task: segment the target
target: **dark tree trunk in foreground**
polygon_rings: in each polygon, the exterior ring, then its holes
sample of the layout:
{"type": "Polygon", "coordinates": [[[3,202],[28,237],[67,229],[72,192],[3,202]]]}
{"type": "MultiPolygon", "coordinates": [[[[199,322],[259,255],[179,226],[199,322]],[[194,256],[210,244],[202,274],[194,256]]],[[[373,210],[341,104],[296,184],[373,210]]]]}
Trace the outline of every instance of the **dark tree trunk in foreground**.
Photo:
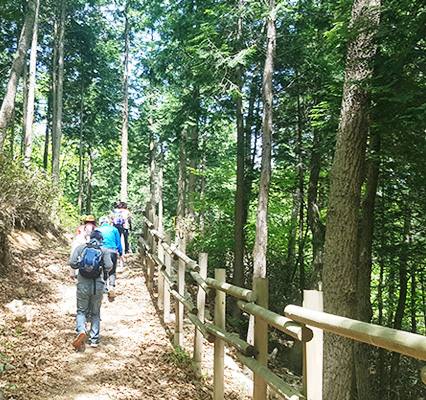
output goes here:
{"type": "MultiPolygon", "coordinates": [[[[354,0],[350,27],[353,37],[349,45],[346,63],[346,72],[340,119],[334,158],[330,174],[330,186],[325,243],[323,278],[324,282],[324,308],[326,312],[352,318],[358,317],[357,296],[358,268],[358,237],[361,188],[365,174],[365,154],[369,124],[368,115],[370,103],[370,93],[361,86],[372,76],[372,61],[376,51],[376,46],[373,40],[379,21],[378,0],[354,0]]],[[[354,360],[353,341],[336,335],[326,334],[324,345],[324,399],[352,399],[354,360]]]]}

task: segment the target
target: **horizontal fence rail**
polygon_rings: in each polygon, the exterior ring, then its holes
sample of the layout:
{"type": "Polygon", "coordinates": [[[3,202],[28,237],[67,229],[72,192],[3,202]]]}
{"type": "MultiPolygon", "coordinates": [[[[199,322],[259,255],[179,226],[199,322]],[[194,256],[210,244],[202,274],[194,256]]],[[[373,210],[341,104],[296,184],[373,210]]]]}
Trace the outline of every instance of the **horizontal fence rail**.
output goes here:
{"type": "MultiPolygon", "coordinates": [[[[148,289],[152,290],[154,277],[157,271],[158,287],[158,304],[163,313],[163,322],[170,322],[170,295],[175,299],[175,346],[182,346],[184,309],[188,310],[186,316],[195,327],[195,334],[193,358],[197,373],[201,374],[202,337],[214,344],[214,371],[213,400],[220,400],[224,398],[224,342],[235,349],[238,360],[253,372],[253,400],[262,400],[267,398],[267,385],[282,398],[293,400],[322,400],[322,345],[323,331],[336,334],[426,361],[426,337],[406,332],[367,323],[322,312],[322,292],[312,291],[305,291],[304,307],[289,304],[284,310],[284,316],[267,309],[267,280],[254,280],[253,290],[243,288],[227,283],[224,269],[215,269],[215,278],[207,277],[207,254],[201,253],[198,262],[185,255],[185,240],[179,234],[177,244],[172,244],[170,233],[163,235],[157,226],[158,220],[151,215],[147,207],[143,237],[139,237],[141,260],[145,270],[148,289]],[[267,367],[268,326],[273,327],[302,342],[304,351],[303,388],[298,389],[288,384],[267,367]],[[226,331],[225,323],[226,295],[233,297],[240,309],[255,318],[254,343],[250,344],[236,334],[226,331]],[[190,275],[198,288],[197,296],[195,305],[185,288],[185,275],[190,275]],[[214,313],[213,324],[205,319],[205,300],[214,301],[214,313]]],[[[422,379],[426,384],[426,366],[421,373],[422,379]]]]}
{"type": "Polygon", "coordinates": [[[294,305],[290,305],[284,308],[285,315],[294,321],[316,327],[328,332],[332,333],[379,347],[412,357],[426,361],[426,337],[421,335],[363,322],[335,315],[308,309],[294,305]]]}

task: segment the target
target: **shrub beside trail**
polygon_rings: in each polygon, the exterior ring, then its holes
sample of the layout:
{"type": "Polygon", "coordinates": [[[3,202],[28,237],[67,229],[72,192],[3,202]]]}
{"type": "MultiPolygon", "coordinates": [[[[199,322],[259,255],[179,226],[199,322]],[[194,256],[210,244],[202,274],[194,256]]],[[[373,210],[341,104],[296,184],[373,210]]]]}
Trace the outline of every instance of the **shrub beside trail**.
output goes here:
{"type": "Polygon", "coordinates": [[[61,213],[61,203],[63,199],[59,189],[53,187],[50,176],[44,171],[38,168],[25,168],[21,161],[12,161],[5,157],[0,156],[0,268],[9,266],[10,258],[8,236],[12,229],[19,229],[34,230],[42,234],[51,231],[57,236],[61,235],[58,225],[61,213]]]}

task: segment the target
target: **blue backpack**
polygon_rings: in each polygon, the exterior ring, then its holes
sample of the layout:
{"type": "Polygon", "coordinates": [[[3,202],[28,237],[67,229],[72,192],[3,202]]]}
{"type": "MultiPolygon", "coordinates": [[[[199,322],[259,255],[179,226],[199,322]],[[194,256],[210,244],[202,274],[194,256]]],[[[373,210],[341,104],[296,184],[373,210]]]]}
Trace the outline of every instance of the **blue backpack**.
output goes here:
{"type": "Polygon", "coordinates": [[[102,252],[99,244],[95,241],[92,241],[87,244],[82,253],[81,259],[79,267],[79,272],[82,276],[86,278],[95,280],[101,275],[102,269],[101,262],[102,256],[102,252]]]}

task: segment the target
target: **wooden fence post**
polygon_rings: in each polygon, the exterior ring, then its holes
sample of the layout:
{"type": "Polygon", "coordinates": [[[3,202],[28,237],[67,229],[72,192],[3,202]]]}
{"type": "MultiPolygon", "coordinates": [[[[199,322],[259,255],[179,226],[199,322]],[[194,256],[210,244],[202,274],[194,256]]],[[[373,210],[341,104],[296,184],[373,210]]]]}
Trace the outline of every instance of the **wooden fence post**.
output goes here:
{"type": "MultiPolygon", "coordinates": [[[[224,400],[224,342],[216,336],[214,347],[214,369],[213,400],[224,400]]],[[[220,290],[216,290],[215,305],[214,324],[218,327],[224,330],[225,329],[226,307],[226,294],[220,290]]],[[[215,269],[215,279],[220,282],[226,282],[226,269],[215,269]]]]}
{"type": "MultiPolygon", "coordinates": [[[[164,287],[163,303],[164,307],[163,308],[163,321],[166,323],[170,322],[170,295],[168,282],[164,281],[164,284],[163,289],[164,287]]],[[[166,272],[170,277],[171,275],[171,257],[169,253],[165,252],[164,256],[164,260],[166,271],[166,272]]],[[[171,242],[171,234],[170,232],[166,232],[165,236],[165,240],[168,245],[170,246],[171,242]]]]}
{"type": "MultiPolygon", "coordinates": [[[[162,264],[158,265],[158,306],[161,310],[163,308],[164,300],[164,278],[161,272],[162,264]]],[[[158,246],[158,257],[161,262],[164,263],[165,259],[164,254],[164,250],[163,243],[161,239],[159,239],[158,246]]]]}
{"type": "MultiPolygon", "coordinates": [[[[254,345],[258,352],[256,359],[262,364],[267,367],[268,355],[268,323],[259,318],[254,318],[254,345]]],[[[268,309],[268,283],[267,278],[254,278],[253,283],[253,290],[257,297],[256,303],[260,306],[268,309]]],[[[263,400],[267,398],[267,383],[254,372],[253,381],[253,400],[263,400]]]]}
{"type": "MultiPolygon", "coordinates": [[[[199,377],[201,373],[202,345],[203,335],[195,326],[194,349],[193,359],[195,366],[195,372],[199,377]]],[[[204,290],[199,286],[198,287],[197,299],[198,319],[204,324],[205,308],[205,300],[206,294],[204,290]]],[[[205,280],[207,276],[207,261],[208,257],[207,253],[200,253],[199,258],[200,276],[205,280]]]]}
{"type": "MultiPolygon", "coordinates": [[[[322,400],[323,360],[323,331],[324,330],[310,326],[306,326],[313,330],[313,338],[310,342],[303,343],[303,393],[306,397],[307,400],[322,400]]],[[[323,311],[323,292],[314,290],[304,290],[304,296],[303,307],[319,311],[323,311]]]]}
{"type": "MultiPolygon", "coordinates": [[[[148,257],[147,262],[148,260],[147,277],[147,286],[149,291],[151,291],[153,282],[152,283],[152,278],[154,274],[153,272],[154,266],[154,262],[151,257],[148,257]]],[[[148,246],[150,246],[151,250],[150,249],[151,255],[154,254],[154,246],[155,240],[154,236],[148,229],[148,246]]],[[[153,216],[152,209],[148,209],[148,217],[149,221],[153,222],[154,214],[153,216]]]]}
{"type": "MultiPolygon", "coordinates": [[[[176,300],[175,302],[176,306],[175,307],[176,311],[175,326],[174,342],[175,346],[183,347],[183,331],[184,309],[184,305],[180,301],[176,300]]],[[[178,292],[181,296],[185,297],[185,262],[179,258],[178,263],[178,276],[177,278],[178,292]]],[[[179,250],[185,253],[186,249],[186,239],[184,234],[183,237],[179,236],[179,250]]]]}
{"type": "MultiPolygon", "coordinates": [[[[147,271],[146,270],[146,257],[145,248],[142,242],[141,242],[139,246],[139,256],[142,269],[143,272],[147,271]]],[[[146,238],[142,234],[141,238],[144,239],[146,238]]],[[[146,225],[145,222],[144,225],[146,225]]]]}

